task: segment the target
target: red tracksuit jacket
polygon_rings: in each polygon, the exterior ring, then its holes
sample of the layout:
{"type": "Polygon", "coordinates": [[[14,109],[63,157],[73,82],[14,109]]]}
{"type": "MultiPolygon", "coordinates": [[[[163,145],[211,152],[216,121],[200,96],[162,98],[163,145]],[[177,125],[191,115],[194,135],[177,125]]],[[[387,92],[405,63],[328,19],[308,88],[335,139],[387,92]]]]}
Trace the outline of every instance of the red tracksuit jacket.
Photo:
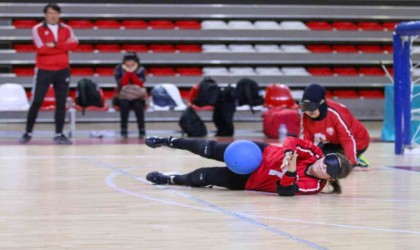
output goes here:
{"type": "Polygon", "coordinates": [[[369,145],[370,139],[369,134],[365,127],[352,115],[348,108],[341,104],[327,99],[326,103],[328,107],[327,114],[323,120],[315,121],[311,119],[306,115],[302,113],[302,133],[303,139],[313,142],[316,145],[323,143],[340,144],[343,148],[346,156],[352,164],[357,164],[357,150],[361,150],[366,149],[369,145]]]}
{"type": "Polygon", "coordinates": [[[69,57],[68,52],[76,48],[78,43],[78,41],[74,34],[72,30],[68,25],[59,22],[58,33],[58,37],[57,42],[55,41],[54,36],[51,30],[50,30],[45,22],[41,22],[33,27],[32,31],[34,43],[37,50],[36,61],[36,67],[40,69],[47,70],[55,70],[53,71],[64,69],[69,67],[69,57]],[[56,43],[57,46],[52,48],[45,45],[48,43],[56,43]]]}
{"type": "Polygon", "coordinates": [[[281,147],[279,146],[270,145],[266,147],[263,153],[263,159],[259,168],[253,172],[247,182],[245,189],[270,192],[276,192],[277,189],[276,182],[280,180],[280,185],[286,187],[295,184],[298,186],[298,190],[296,194],[317,194],[323,189],[326,184],[326,180],[320,180],[306,174],[306,169],[317,160],[323,157],[321,149],[308,141],[293,137],[287,137],[281,147]],[[290,150],[298,152],[296,176],[292,177],[286,175],[287,167],[285,169],[281,169],[281,167],[285,153],[290,150]]]}

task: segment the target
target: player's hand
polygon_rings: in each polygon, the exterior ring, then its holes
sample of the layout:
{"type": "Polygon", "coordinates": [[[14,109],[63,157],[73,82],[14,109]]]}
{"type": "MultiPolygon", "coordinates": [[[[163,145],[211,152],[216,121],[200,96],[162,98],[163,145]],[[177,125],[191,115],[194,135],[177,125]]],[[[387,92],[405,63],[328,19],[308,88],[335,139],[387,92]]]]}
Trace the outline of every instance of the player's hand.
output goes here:
{"type": "Polygon", "coordinates": [[[283,161],[281,167],[281,169],[283,169],[288,166],[291,159],[292,159],[293,151],[287,151],[284,155],[283,161]]]}
{"type": "Polygon", "coordinates": [[[294,152],[290,161],[288,165],[288,171],[291,172],[296,172],[296,164],[298,155],[297,152],[294,152]]]}
{"type": "Polygon", "coordinates": [[[78,40],[72,37],[69,38],[66,40],[66,43],[70,43],[75,42],[78,40]]]}
{"type": "Polygon", "coordinates": [[[55,43],[51,42],[47,43],[46,42],[46,46],[50,48],[51,48],[55,47],[55,43]]]}
{"type": "Polygon", "coordinates": [[[127,67],[124,63],[122,66],[123,70],[125,70],[127,72],[131,72],[129,68],[130,67],[127,67]]]}
{"type": "Polygon", "coordinates": [[[138,64],[136,63],[130,68],[130,72],[135,72],[138,68],[138,64]]]}

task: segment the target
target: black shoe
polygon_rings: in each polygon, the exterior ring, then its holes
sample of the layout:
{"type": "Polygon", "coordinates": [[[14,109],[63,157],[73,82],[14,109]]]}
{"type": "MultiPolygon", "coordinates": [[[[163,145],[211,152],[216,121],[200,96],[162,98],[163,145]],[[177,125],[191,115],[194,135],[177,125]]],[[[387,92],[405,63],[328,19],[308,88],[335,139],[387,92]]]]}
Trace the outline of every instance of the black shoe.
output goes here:
{"type": "Polygon", "coordinates": [[[160,185],[170,184],[170,176],[165,175],[161,173],[154,171],[156,172],[153,172],[149,173],[146,177],[147,180],[155,184],[160,185]]]}
{"type": "Polygon", "coordinates": [[[123,139],[127,139],[128,137],[128,131],[124,129],[122,129],[121,132],[121,136],[123,139]]]}
{"type": "Polygon", "coordinates": [[[172,141],[175,139],[172,137],[163,138],[159,137],[153,136],[152,137],[148,137],[145,141],[145,144],[150,147],[153,148],[155,148],[163,146],[171,147],[172,145],[172,141]]]}
{"type": "Polygon", "coordinates": [[[140,139],[144,138],[146,134],[145,129],[139,129],[139,137],[140,139]]]}
{"type": "Polygon", "coordinates": [[[60,133],[61,134],[57,134],[53,139],[54,143],[58,145],[71,145],[72,143],[72,141],[67,138],[64,134],[60,133]]]}
{"type": "Polygon", "coordinates": [[[27,144],[32,138],[32,133],[30,133],[26,132],[26,134],[25,132],[19,140],[20,143],[23,144],[27,144]]]}

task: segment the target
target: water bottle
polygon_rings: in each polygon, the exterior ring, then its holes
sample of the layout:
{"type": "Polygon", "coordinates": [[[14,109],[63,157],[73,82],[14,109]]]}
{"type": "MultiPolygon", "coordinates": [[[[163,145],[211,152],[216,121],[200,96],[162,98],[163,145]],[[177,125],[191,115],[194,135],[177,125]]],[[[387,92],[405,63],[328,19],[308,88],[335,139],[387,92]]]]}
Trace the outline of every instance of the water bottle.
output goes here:
{"type": "Polygon", "coordinates": [[[287,136],[287,132],[288,133],[286,124],[281,124],[280,123],[278,132],[279,138],[279,143],[281,143],[282,144],[284,140],[287,136]]]}

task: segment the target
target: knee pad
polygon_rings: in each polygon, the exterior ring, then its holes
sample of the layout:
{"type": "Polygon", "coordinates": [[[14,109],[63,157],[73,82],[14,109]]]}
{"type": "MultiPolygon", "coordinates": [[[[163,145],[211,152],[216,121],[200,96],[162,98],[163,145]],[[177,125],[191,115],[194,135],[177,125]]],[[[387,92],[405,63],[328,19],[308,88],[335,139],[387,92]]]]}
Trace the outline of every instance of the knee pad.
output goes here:
{"type": "Polygon", "coordinates": [[[214,141],[207,140],[203,145],[201,145],[202,148],[200,150],[200,156],[207,158],[210,158],[213,153],[214,146],[216,142],[214,141]]]}
{"type": "Polygon", "coordinates": [[[203,187],[208,185],[206,181],[206,174],[204,171],[200,171],[196,170],[197,171],[192,172],[190,176],[189,177],[190,181],[190,185],[193,187],[203,187]]]}

